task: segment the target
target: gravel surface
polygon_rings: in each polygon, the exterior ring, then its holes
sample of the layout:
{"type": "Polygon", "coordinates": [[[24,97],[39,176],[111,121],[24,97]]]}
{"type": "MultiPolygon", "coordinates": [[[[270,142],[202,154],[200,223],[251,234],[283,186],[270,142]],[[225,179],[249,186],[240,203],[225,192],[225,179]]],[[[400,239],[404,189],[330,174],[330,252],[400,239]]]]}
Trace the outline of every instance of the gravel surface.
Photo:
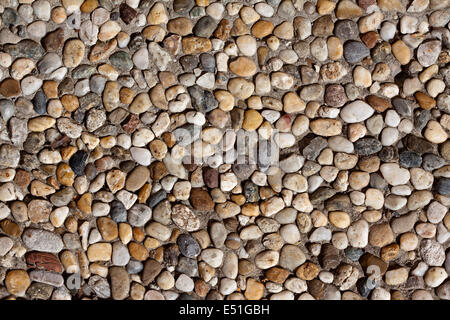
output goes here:
{"type": "Polygon", "coordinates": [[[194,299],[223,300],[410,300],[450,300],[450,213],[450,89],[450,0],[219,0],[0,0],[0,299],[74,300],[78,299],[185,300],[194,299]]]}

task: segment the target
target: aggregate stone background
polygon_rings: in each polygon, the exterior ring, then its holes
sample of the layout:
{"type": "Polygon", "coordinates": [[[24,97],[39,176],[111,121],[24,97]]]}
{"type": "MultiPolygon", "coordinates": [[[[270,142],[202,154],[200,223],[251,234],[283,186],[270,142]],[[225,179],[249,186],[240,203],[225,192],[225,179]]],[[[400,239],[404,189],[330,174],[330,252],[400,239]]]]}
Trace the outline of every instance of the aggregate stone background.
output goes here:
{"type": "Polygon", "coordinates": [[[168,299],[358,299],[450,299],[449,213],[450,107],[448,84],[450,0],[311,0],[231,1],[73,0],[0,0],[0,295],[1,299],[168,299]],[[209,149],[213,146],[231,147],[240,129],[266,140],[275,129],[281,163],[269,168],[262,159],[257,165],[237,165],[209,149]],[[178,133],[195,125],[203,127],[202,137],[196,142],[212,161],[198,166],[180,163],[184,153],[178,133]],[[179,17],[190,19],[193,29],[184,21],[176,30],[169,24],[179,17]],[[57,28],[63,30],[63,36],[46,42],[57,28]],[[195,58],[189,67],[181,58],[187,54],[195,58]],[[104,51],[105,43],[115,43],[113,51],[104,51]],[[349,31],[339,32],[338,25],[346,23],[349,31]],[[78,276],[80,288],[72,286],[78,276]],[[92,51],[102,56],[93,60],[92,51]]]}

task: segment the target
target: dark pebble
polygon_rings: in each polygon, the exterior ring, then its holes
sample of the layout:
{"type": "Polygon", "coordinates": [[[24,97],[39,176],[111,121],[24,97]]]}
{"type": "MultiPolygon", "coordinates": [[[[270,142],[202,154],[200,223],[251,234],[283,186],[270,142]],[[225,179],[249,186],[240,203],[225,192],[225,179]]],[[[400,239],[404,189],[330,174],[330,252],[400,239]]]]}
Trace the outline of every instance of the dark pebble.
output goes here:
{"type": "Polygon", "coordinates": [[[433,153],[434,149],[435,149],[433,144],[429,142],[424,139],[411,134],[409,134],[403,139],[404,143],[405,146],[411,151],[413,151],[419,154],[428,153],[433,153]]]}
{"type": "Polygon", "coordinates": [[[335,24],[334,33],[337,37],[341,39],[342,43],[348,40],[357,40],[359,36],[359,29],[357,23],[351,20],[338,20],[335,24]]]}
{"type": "Polygon", "coordinates": [[[388,189],[388,185],[387,183],[381,175],[377,173],[374,173],[370,174],[370,186],[381,191],[387,191],[388,189]]]}
{"type": "Polygon", "coordinates": [[[179,300],[187,301],[196,300],[201,300],[197,297],[193,295],[195,294],[191,294],[183,293],[176,299],[179,300]]]}
{"type": "Polygon", "coordinates": [[[310,201],[313,205],[317,205],[334,196],[337,192],[336,190],[331,188],[325,187],[320,187],[312,193],[309,197],[310,197],[310,201]]]}
{"type": "Polygon", "coordinates": [[[130,41],[127,47],[131,50],[129,51],[135,51],[146,45],[146,40],[141,33],[134,33],[130,35],[130,41]]]}
{"type": "Polygon", "coordinates": [[[352,209],[352,204],[348,195],[341,194],[337,194],[325,202],[325,206],[328,211],[343,211],[350,212],[352,209]]]}
{"type": "Polygon", "coordinates": [[[258,188],[254,183],[250,181],[246,181],[244,184],[243,193],[245,197],[247,202],[251,202],[250,203],[259,201],[259,197],[258,188]]]}
{"type": "Polygon", "coordinates": [[[43,90],[40,89],[35,95],[33,99],[33,104],[35,112],[41,115],[45,114],[46,112],[46,97],[43,91],[43,90]]]}
{"type": "Polygon", "coordinates": [[[344,44],[344,54],[345,60],[349,63],[353,63],[351,64],[357,63],[364,59],[366,57],[370,55],[370,51],[369,50],[362,42],[356,41],[349,41],[344,44]]]}
{"type": "Polygon", "coordinates": [[[129,72],[133,67],[133,63],[128,53],[124,51],[118,51],[110,56],[109,59],[112,65],[120,71],[125,72],[129,72]]]}
{"type": "Polygon", "coordinates": [[[355,262],[359,260],[360,258],[364,253],[364,251],[360,248],[351,247],[347,247],[344,251],[345,254],[350,260],[355,262]]]}
{"type": "Polygon", "coordinates": [[[45,52],[42,46],[38,43],[32,40],[26,39],[22,40],[16,44],[7,44],[3,46],[3,51],[9,54],[14,57],[21,57],[33,59],[38,61],[43,56],[45,52]]]}
{"type": "Polygon", "coordinates": [[[29,133],[23,145],[24,151],[28,153],[34,154],[38,152],[45,143],[45,135],[42,133],[34,132],[30,132],[32,133],[29,133]]]}
{"type": "Polygon", "coordinates": [[[207,187],[212,188],[217,188],[219,184],[219,175],[218,170],[213,168],[206,167],[204,168],[203,169],[203,178],[205,183],[207,187]]]}
{"type": "Polygon", "coordinates": [[[188,88],[188,92],[191,97],[191,102],[193,107],[198,111],[203,113],[207,113],[217,108],[218,106],[218,101],[214,97],[213,93],[209,91],[201,89],[199,85],[195,85],[188,88]]]}
{"type": "Polygon", "coordinates": [[[167,194],[165,190],[162,189],[151,195],[147,201],[148,207],[149,205],[152,209],[154,207],[160,202],[166,198],[167,194]]]}
{"type": "Polygon", "coordinates": [[[382,42],[378,44],[372,49],[372,58],[375,63],[384,62],[386,61],[387,57],[391,55],[391,45],[386,42],[382,42]]]}
{"type": "Polygon", "coordinates": [[[189,258],[193,258],[197,257],[200,253],[200,247],[197,241],[191,236],[187,234],[181,234],[177,239],[177,243],[179,247],[181,253],[185,256],[189,258]]]}
{"type": "Polygon", "coordinates": [[[302,153],[304,157],[308,160],[315,160],[322,150],[326,148],[328,145],[327,140],[321,137],[316,137],[311,140],[311,142],[303,149],[302,153]]]}
{"type": "Polygon", "coordinates": [[[217,27],[217,24],[213,18],[209,16],[204,16],[198,20],[193,29],[193,33],[195,36],[209,38],[217,27]]]}
{"type": "Polygon", "coordinates": [[[213,55],[206,53],[204,53],[200,55],[200,61],[202,68],[205,72],[215,72],[216,67],[215,63],[215,59],[213,55]]]}
{"type": "Polygon", "coordinates": [[[116,200],[111,203],[110,215],[111,217],[116,223],[125,222],[127,221],[127,212],[122,202],[116,200]]]}
{"type": "Polygon", "coordinates": [[[185,55],[180,58],[179,61],[185,72],[186,71],[191,71],[198,66],[199,60],[200,59],[196,56],[192,55],[185,55]]]}
{"type": "Polygon", "coordinates": [[[431,118],[431,114],[429,110],[420,110],[414,113],[414,126],[417,131],[421,132],[431,118]]]}
{"type": "Polygon", "coordinates": [[[402,167],[409,168],[416,168],[421,166],[422,162],[422,158],[418,153],[411,151],[404,151],[400,153],[399,158],[399,163],[402,167]]]}
{"type": "Polygon", "coordinates": [[[423,156],[423,160],[422,165],[423,169],[428,171],[432,171],[436,169],[440,168],[445,165],[445,160],[433,154],[427,154],[423,156]]]}
{"type": "Polygon", "coordinates": [[[382,148],[381,142],[377,140],[374,138],[363,138],[357,141],[356,141],[354,145],[356,154],[364,156],[373,154],[379,152],[382,148]]]}
{"type": "Polygon", "coordinates": [[[396,148],[391,146],[384,146],[378,155],[382,162],[391,162],[398,159],[398,152],[396,148]]]}
{"type": "Polygon", "coordinates": [[[319,260],[322,267],[323,268],[328,270],[329,269],[333,269],[337,267],[340,263],[339,250],[332,245],[330,244],[324,244],[321,249],[321,252],[319,256],[319,260]]]}
{"type": "Polygon", "coordinates": [[[2,14],[2,21],[4,25],[9,26],[14,25],[12,26],[17,25],[18,21],[18,15],[16,11],[16,10],[6,7],[8,8],[5,8],[2,14]]]}
{"type": "Polygon", "coordinates": [[[408,100],[396,97],[392,101],[394,108],[399,115],[404,117],[408,117],[412,115],[412,108],[411,104],[408,100]]]}
{"type": "Polygon", "coordinates": [[[248,163],[248,159],[246,159],[245,163],[239,164],[241,163],[236,163],[232,165],[232,170],[237,177],[241,180],[247,180],[253,173],[256,169],[256,165],[254,164],[250,164],[248,163]]]}
{"type": "Polygon", "coordinates": [[[42,44],[46,51],[56,51],[61,50],[64,44],[64,30],[61,28],[59,28],[54,31],[47,34],[42,40],[42,44]]]}
{"type": "Polygon", "coordinates": [[[84,174],[85,166],[86,166],[86,162],[88,158],[88,154],[85,151],[79,150],[73,154],[69,161],[69,164],[75,174],[79,176],[84,174]]]}
{"type": "Polygon", "coordinates": [[[446,178],[442,177],[435,183],[435,188],[437,192],[438,193],[442,195],[450,195],[450,178],[446,178]]]}
{"type": "Polygon", "coordinates": [[[120,13],[116,11],[114,13],[113,11],[110,15],[110,20],[114,21],[118,20],[118,19],[120,15],[120,13]]]}
{"type": "Polygon", "coordinates": [[[173,10],[178,14],[182,15],[188,13],[190,9],[194,6],[195,2],[192,0],[175,0],[173,3],[173,10]]]}
{"type": "Polygon", "coordinates": [[[367,298],[373,289],[372,289],[370,284],[368,287],[367,282],[368,278],[359,278],[356,284],[357,289],[359,293],[362,297],[367,298]]]}
{"type": "Polygon", "coordinates": [[[59,95],[63,95],[68,93],[72,93],[74,90],[74,83],[72,79],[68,77],[67,77],[63,79],[58,86],[58,93],[59,95]]]}
{"type": "Polygon", "coordinates": [[[89,180],[93,180],[97,175],[97,170],[94,164],[92,163],[88,163],[85,168],[84,173],[85,171],[86,176],[89,180]]]}
{"type": "Polygon", "coordinates": [[[90,78],[95,72],[96,74],[96,67],[94,66],[89,65],[85,64],[82,64],[73,69],[72,74],[71,72],[72,78],[72,79],[76,80],[90,78]]]}
{"type": "Polygon", "coordinates": [[[120,5],[119,9],[120,11],[120,18],[127,24],[128,24],[135,18],[137,14],[136,10],[129,6],[124,2],[120,5]]]}
{"type": "Polygon", "coordinates": [[[82,124],[84,122],[85,116],[85,111],[83,109],[79,108],[73,112],[73,117],[74,121],[78,123],[78,124],[82,124]]]}
{"type": "Polygon", "coordinates": [[[176,266],[178,264],[178,260],[180,253],[178,246],[174,244],[172,244],[167,246],[166,245],[163,256],[163,261],[164,261],[166,265],[172,266],[176,266]]]}

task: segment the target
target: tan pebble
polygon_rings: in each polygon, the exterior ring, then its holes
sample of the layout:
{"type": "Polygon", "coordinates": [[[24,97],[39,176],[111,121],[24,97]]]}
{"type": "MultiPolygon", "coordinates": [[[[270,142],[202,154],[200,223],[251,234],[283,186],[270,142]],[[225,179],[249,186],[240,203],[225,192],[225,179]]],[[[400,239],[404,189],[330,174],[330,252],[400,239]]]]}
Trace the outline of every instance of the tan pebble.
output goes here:
{"type": "Polygon", "coordinates": [[[98,261],[108,261],[111,259],[112,249],[112,245],[109,243],[96,243],[89,246],[87,252],[87,256],[90,262],[98,261]]]}
{"type": "Polygon", "coordinates": [[[263,38],[271,34],[274,28],[274,26],[272,22],[264,20],[260,20],[254,24],[251,29],[251,33],[257,38],[263,38]]]}
{"type": "Polygon", "coordinates": [[[400,63],[400,64],[404,65],[408,64],[411,59],[411,53],[409,47],[401,40],[396,41],[392,46],[392,51],[395,57],[400,63]]]}
{"type": "Polygon", "coordinates": [[[10,294],[17,296],[24,296],[26,291],[30,285],[31,283],[28,273],[24,270],[10,270],[6,275],[5,280],[5,284],[6,288],[10,294]]]}
{"type": "Polygon", "coordinates": [[[448,136],[446,132],[438,122],[434,120],[430,120],[428,123],[424,133],[424,137],[429,141],[433,143],[439,144],[445,142],[448,138],[448,136]]]}
{"type": "Polygon", "coordinates": [[[351,19],[358,18],[364,14],[364,13],[363,9],[356,4],[356,3],[349,0],[344,0],[339,2],[338,6],[337,4],[336,17],[341,20],[346,19],[351,19]]]}
{"type": "Polygon", "coordinates": [[[57,121],[53,118],[48,116],[40,116],[29,120],[28,124],[28,128],[30,131],[37,132],[42,132],[52,127],[53,127],[56,122],[57,121]]]}
{"type": "Polygon", "coordinates": [[[72,186],[74,182],[75,174],[68,164],[64,163],[61,163],[58,167],[56,171],[56,175],[60,183],[66,186],[72,186]]]}
{"type": "Polygon", "coordinates": [[[54,23],[59,24],[63,23],[66,20],[67,16],[64,8],[60,6],[52,9],[51,14],[51,18],[54,23]]]}
{"type": "Polygon", "coordinates": [[[318,119],[310,122],[310,127],[313,132],[318,135],[323,136],[333,136],[338,135],[341,133],[342,129],[342,124],[339,120],[333,119],[318,119]]]}
{"type": "Polygon", "coordinates": [[[230,70],[237,75],[243,77],[248,77],[252,76],[256,73],[257,69],[257,68],[254,62],[250,59],[246,57],[239,57],[239,58],[231,62],[229,66],[230,70]]]}
{"type": "Polygon", "coordinates": [[[63,62],[65,66],[69,68],[73,68],[79,65],[81,62],[84,56],[85,52],[85,47],[82,41],[77,39],[71,39],[73,40],[68,40],[65,44],[63,52],[63,62]]]}

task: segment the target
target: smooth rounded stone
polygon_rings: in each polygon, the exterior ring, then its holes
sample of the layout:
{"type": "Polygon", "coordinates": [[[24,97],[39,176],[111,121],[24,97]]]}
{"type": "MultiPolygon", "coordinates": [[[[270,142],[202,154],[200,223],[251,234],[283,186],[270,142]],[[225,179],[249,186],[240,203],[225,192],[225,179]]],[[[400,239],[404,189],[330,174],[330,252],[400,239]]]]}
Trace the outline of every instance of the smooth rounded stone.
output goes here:
{"type": "Polygon", "coordinates": [[[30,277],[25,270],[11,270],[6,274],[5,279],[5,285],[8,292],[13,295],[18,296],[24,296],[31,283],[30,277]]]}
{"type": "Polygon", "coordinates": [[[122,72],[128,72],[133,68],[133,64],[132,60],[130,56],[127,52],[123,51],[117,51],[109,57],[109,60],[113,66],[117,69],[122,72]]]}
{"type": "Polygon", "coordinates": [[[184,274],[181,274],[178,278],[175,283],[175,287],[179,290],[183,292],[191,292],[194,288],[194,282],[191,278],[184,274]]]}
{"type": "Polygon", "coordinates": [[[398,164],[390,163],[385,163],[380,166],[380,170],[383,175],[384,179],[390,184],[394,186],[406,184],[409,180],[410,178],[410,174],[409,170],[401,168],[400,168],[398,164]]]}
{"type": "Polygon", "coordinates": [[[149,54],[147,49],[146,48],[142,48],[140,49],[134,53],[132,59],[135,66],[139,69],[144,70],[148,68],[149,66],[149,54]]]}
{"type": "Polygon", "coordinates": [[[418,61],[422,66],[427,67],[428,67],[435,63],[441,50],[441,42],[437,40],[431,40],[433,41],[428,41],[423,43],[418,47],[417,52],[417,57],[418,61]]]}
{"type": "Polygon", "coordinates": [[[0,101],[0,114],[4,121],[6,122],[14,115],[14,111],[15,107],[13,102],[9,100],[3,99],[1,100],[0,101]]]}
{"type": "Polygon", "coordinates": [[[139,164],[143,166],[147,166],[150,165],[152,157],[150,151],[146,149],[142,148],[135,147],[131,147],[130,150],[131,155],[135,161],[139,164]]]}
{"type": "Polygon", "coordinates": [[[347,105],[341,109],[340,116],[345,122],[350,123],[357,123],[365,120],[369,118],[374,114],[374,110],[371,106],[364,102],[360,100],[351,103],[347,105]]]}
{"type": "Polygon", "coordinates": [[[313,231],[309,238],[309,241],[312,242],[330,241],[332,236],[331,232],[332,231],[324,227],[319,227],[313,231]]]}
{"type": "Polygon", "coordinates": [[[201,249],[198,243],[194,238],[187,234],[181,234],[177,239],[177,243],[181,253],[185,256],[189,258],[193,258],[197,257],[200,253],[201,249]]]}
{"type": "Polygon", "coordinates": [[[135,204],[128,212],[127,219],[131,226],[141,227],[144,226],[150,219],[152,215],[152,210],[147,206],[143,204],[135,204]]]}
{"type": "Polygon", "coordinates": [[[127,212],[124,205],[119,201],[113,201],[110,206],[110,215],[111,217],[116,223],[123,222],[127,221],[127,212]]]}
{"type": "Polygon", "coordinates": [[[428,123],[424,133],[424,137],[429,141],[433,143],[439,144],[444,142],[447,140],[448,136],[444,129],[442,127],[437,121],[432,120],[428,122],[428,123]]]}
{"type": "Polygon", "coordinates": [[[63,248],[63,243],[59,235],[53,233],[49,231],[37,229],[26,229],[23,234],[22,237],[24,244],[32,250],[35,250],[45,252],[56,253],[60,252],[63,248]]]}
{"type": "Polygon", "coordinates": [[[427,270],[427,271],[424,278],[426,285],[432,288],[435,288],[442,284],[447,278],[448,276],[444,268],[440,267],[432,267],[427,270]]]}
{"type": "Polygon", "coordinates": [[[344,44],[344,57],[346,61],[352,64],[359,62],[364,58],[370,55],[370,51],[369,50],[362,42],[356,41],[349,41],[344,44]]]}
{"type": "Polygon", "coordinates": [[[82,41],[76,39],[72,39],[72,40],[67,41],[64,46],[63,55],[63,62],[65,67],[72,68],[78,66],[81,62],[84,56],[85,52],[85,47],[82,41]]]}
{"type": "Polygon", "coordinates": [[[364,220],[358,220],[358,221],[351,224],[347,231],[347,235],[349,242],[349,244],[353,247],[358,248],[362,248],[366,247],[368,243],[369,227],[368,223],[364,220]]]}
{"type": "Polygon", "coordinates": [[[427,217],[430,222],[436,224],[442,221],[447,211],[446,207],[440,203],[436,201],[434,201],[428,206],[427,213],[427,217]]]}
{"type": "Polygon", "coordinates": [[[345,20],[340,20],[336,21],[334,30],[334,34],[344,42],[345,41],[353,39],[357,39],[359,35],[359,32],[357,23],[351,20],[343,19],[345,20]]]}
{"type": "Polygon", "coordinates": [[[267,250],[256,255],[255,260],[255,266],[261,269],[268,269],[278,264],[280,254],[276,251],[271,250],[267,250]]]}
{"type": "Polygon", "coordinates": [[[5,256],[10,250],[13,247],[14,243],[10,238],[6,237],[1,237],[0,240],[0,256],[5,256]]]}
{"type": "Polygon", "coordinates": [[[217,268],[222,264],[223,260],[224,254],[221,250],[214,248],[207,248],[209,249],[205,249],[201,252],[200,256],[202,259],[204,261],[209,265],[214,268],[217,268]]]}

